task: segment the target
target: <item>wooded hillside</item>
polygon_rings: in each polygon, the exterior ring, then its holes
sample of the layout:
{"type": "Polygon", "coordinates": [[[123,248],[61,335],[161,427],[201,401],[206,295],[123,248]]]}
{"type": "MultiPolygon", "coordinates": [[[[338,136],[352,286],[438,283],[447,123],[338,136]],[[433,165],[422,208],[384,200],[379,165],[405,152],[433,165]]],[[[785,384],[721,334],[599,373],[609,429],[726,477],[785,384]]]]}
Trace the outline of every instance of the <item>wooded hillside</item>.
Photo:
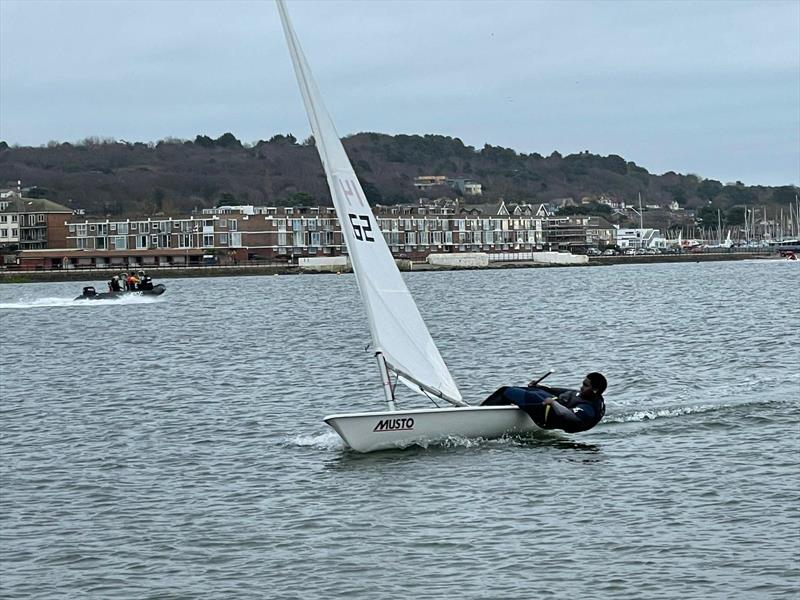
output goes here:
{"type": "MultiPolygon", "coordinates": [[[[52,142],[45,147],[11,147],[0,141],[0,185],[21,180],[24,186],[39,186],[37,194],[73,208],[83,208],[87,214],[115,216],[184,213],[193,209],[226,204],[282,205],[331,204],[325,179],[312,139],[299,143],[292,135],[281,135],[247,146],[228,133],[214,139],[199,134],[194,141],[168,139],[152,143],[91,139],[75,144],[52,142]]],[[[388,204],[416,201],[421,194],[412,184],[415,176],[432,175],[473,179],[483,185],[483,196],[475,201],[488,202],[502,198],[508,201],[544,202],[558,198],[609,197],[635,204],[639,191],[645,203],[666,206],[674,200],[688,208],[722,209],[734,224],[742,206],[789,206],[798,190],[792,186],[778,187],[744,186],[673,173],[655,175],[618,155],[602,156],[586,153],[563,156],[555,152],[546,157],[536,154],[520,154],[511,149],[486,145],[481,150],[463,144],[460,139],[434,135],[389,135],[363,132],[344,139],[344,144],[370,202],[388,204]]],[[[428,197],[455,196],[457,191],[444,186],[426,191],[428,197]]]]}

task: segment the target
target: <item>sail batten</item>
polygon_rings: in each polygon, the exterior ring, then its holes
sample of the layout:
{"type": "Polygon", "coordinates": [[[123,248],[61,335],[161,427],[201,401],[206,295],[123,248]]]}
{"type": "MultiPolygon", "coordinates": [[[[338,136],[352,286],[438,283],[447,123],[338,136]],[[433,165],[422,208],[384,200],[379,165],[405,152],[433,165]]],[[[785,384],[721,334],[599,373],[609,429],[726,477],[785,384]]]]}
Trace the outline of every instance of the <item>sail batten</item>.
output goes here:
{"type": "Polygon", "coordinates": [[[310,69],[291,25],[283,0],[276,0],[295,71],[316,145],[325,171],[328,184],[363,302],[374,347],[379,348],[391,369],[399,374],[402,382],[415,391],[433,393],[455,404],[464,404],[454,380],[442,358],[397,267],[315,84],[310,69]]]}

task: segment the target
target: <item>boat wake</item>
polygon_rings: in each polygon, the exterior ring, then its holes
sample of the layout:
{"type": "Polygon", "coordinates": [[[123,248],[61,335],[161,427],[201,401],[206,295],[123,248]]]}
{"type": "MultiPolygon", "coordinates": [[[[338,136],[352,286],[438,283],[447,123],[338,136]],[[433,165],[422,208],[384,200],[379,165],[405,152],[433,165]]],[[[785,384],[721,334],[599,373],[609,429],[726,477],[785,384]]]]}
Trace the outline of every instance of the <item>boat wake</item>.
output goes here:
{"type": "Polygon", "coordinates": [[[701,405],[697,406],[687,406],[636,411],[632,413],[624,413],[620,415],[608,416],[602,421],[605,423],[618,423],[641,422],[662,418],[678,417],[691,414],[715,411],[730,405],[701,405]]]}
{"type": "Polygon", "coordinates": [[[341,438],[333,431],[329,431],[324,433],[313,435],[299,435],[285,439],[285,443],[290,446],[313,448],[319,450],[341,450],[346,448],[341,438]]]}
{"type": "MultiPolygon", "coordinates": [[[[608,415],[603,419],[602,424],[643,422],[658,419],[680,418],[687,415],[716,412],[723,412],[741,410],[748,407],[764,404],[765,400],[761,396],[752,399],[735,402],[715,404],[704,404],[688,406],[655,408],[647,410],[637,410],[633,412],[624,412],[620,414],[608,415]]],[[[786,400],[770,400],[768,404],[786,404],[786,400]]]]}
{"type": "Polygon", "coordinates": [[[60,307],[89,307],[96,306],[149,304],[164,301],[160,296],[143,296],[134,295],[113,299],[84,300],[76,301],[73,296],[69,298],[59,297],[48,297],[26,300],[20,300],[16,302],[10,302],[0,303],[0,310],[5,309],[11,310],[16,309],[57,308],[60,307]]]}
{"type": "MultiPolygon", "coordinates": [[[[529,445],[533,441],[557,441],[563,439],[556,433],[542,430],[525,434],[511,435],[490,439],[478,437],[470,438],[459,436],[448,436],[444,438],[435,440],[418,440],[404,448],[387,449],[387,451],[399,451],[414,448],[426,450],[464,448],[468,449],[494,447],[496,448],[529,445]]],[[[334,450],[338,451],[349,450],[340,437],[333,430],[325,433],[301,435],[285,438],[284,443],[287,446],[306,448],[328,451],[334,450]]]]}

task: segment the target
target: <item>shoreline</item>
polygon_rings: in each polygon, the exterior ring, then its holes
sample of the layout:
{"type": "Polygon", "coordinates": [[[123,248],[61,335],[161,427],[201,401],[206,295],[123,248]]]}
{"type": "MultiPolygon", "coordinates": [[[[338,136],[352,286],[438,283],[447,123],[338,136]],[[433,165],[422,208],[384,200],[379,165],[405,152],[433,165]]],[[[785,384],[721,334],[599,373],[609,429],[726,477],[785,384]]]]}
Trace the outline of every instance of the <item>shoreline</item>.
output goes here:
{"type": "MultiPolygon", "coordinates": [[[[425,263],[411,263],[407,261],[397,261],[404,263],[401,267],[401,271],[437,271],[536,268],[567,268],[617,265],[622,264],[689,263],[746,260],[767,260],[780,258],[778,253],[726,252],[724,253],[591,257],[587,265],[540,264],[529,261],[517,261],[495,262],[486,267],[460,267],[433,265],[425,263]]],[[[153,267],[143,268],[156,279],[179,278],[315,274],[336,272],[329,269],[302,268],[296,265],[277,265],[210,266],[186,267],[153,267]]],[[[121,269],[80,269],[41,271],[0,271],[0,284],[70,281],[104,281],[114,275],[119,273],[121,269]]],[[[350,268],[338,272],[350,272],[350,268]]]]}

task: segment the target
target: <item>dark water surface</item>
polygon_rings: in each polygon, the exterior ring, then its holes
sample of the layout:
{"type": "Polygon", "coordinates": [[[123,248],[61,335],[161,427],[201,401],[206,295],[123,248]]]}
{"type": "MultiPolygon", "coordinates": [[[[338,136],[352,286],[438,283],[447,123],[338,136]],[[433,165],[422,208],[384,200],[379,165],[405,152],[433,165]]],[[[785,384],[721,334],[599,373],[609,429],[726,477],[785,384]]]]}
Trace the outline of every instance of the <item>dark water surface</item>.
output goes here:
{"type": "MultiPolygon", "coordinates": [[[[367,327],[352,275],[166,280],[167,294],[156,301],[71,303],[84,283],[0,285],[0,598],[663,598],[797,598],[800,587],[800,307],[800,267],[787,261],[747,262],[405,274],[406,279],[466,399],[475,403],[501,384],[522,383],[554,366],[551,384],[576,385],[589,370],[603,370],[610,382],[607,419],[592,432],[571,436],[550,433],[496,441],[452,440],[425,448],[361,455],[346,451],[321,419],[328,413],[382,408],[380,380],[369,351],[367,327]]],[[[403,405],[423,403],[408,395],[403,405]]]]}

